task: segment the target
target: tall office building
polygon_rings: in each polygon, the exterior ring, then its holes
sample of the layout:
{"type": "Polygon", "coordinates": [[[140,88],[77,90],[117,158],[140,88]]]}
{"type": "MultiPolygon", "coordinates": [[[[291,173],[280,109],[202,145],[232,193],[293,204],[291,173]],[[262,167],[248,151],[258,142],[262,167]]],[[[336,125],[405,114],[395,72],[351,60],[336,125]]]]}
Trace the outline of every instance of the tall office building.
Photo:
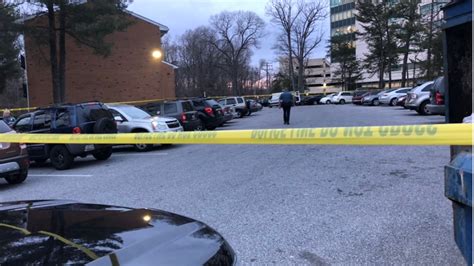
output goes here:
{"type": "MultiPolygon", "coordinates": [[[[355,13],[356,9],[355,4],[356,6],[355,0],[330,0],[330,21],[331,29],[330,36],[332,37],[338,35],[344,36],[350,40],[354,41],[356,36],[356,22],[355,13]]],[[[335,64],[336,62],[331,61],[335,64]]],[[[352,44],[355,45],[355,43],[352,44]]]]}
{"type": "MultiPolygon", "coordinates": [[[[368,48],[366,42],[360,36],[356,41],[356,32],[361,33],[363,29],[360,22],[355,19],[356,7],[358,0],[330,0],[330,15],[331,29],[330,36],[342,35],[353,41],[353,45],[355,48],[356,59],[360,62],[364,61],[368,52],[368,48]]],[[[443,13],[440,9],[450,0],[419,0],[418,11],[425,18],[434,14],[434,21],[438,24],[442,23],[443,13]]],[[[419,62],[427,56],[423,51],[418,53],[409,55],[409,69],[408,78],[412,79],[422,74],[419,68],[419,62]]],[[[363,70],[361,79],[357,83],[357,85],[370,86],[377,84],[378,77],[363,70]]],[[[392,80],[394,86],[398,86],[401,79],[401,65],[392,66],[392,80]]],[[[337,62],[331,59],[331,68],[333,69],[337,68],[337,62]]],[[[390,0],[394,3],[400,0],[390,0]]],[[[374,1],[383,1],[381,0],[371,0],[374,1]]],[[[334,74],[332,76],[337,78],[334,74]]]]}

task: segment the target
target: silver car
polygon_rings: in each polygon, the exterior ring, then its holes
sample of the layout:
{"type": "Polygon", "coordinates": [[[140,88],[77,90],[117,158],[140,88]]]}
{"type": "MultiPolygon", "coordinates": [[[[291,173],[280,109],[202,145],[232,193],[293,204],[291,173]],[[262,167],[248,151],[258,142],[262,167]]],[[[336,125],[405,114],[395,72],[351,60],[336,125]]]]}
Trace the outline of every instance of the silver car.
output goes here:
{"type": "Polygon", "coordinates": [[[430,102],[430,91],[432,87],[434,82],[431,81],[424,83],[421,85],[414,88],[407,93],[407,98],[405,103],[405,107],[412,110],[416,110],[419,114],[426,115],[430,114],[429,110],[427,106],[430,102]]]}
{"type": "Polygon", "coordinates": [[[379,98],[381,94],[386,93],[391,91],[392,90],[387,90],[383,91],[375,90],[376,91],[371,91],[366,94],[362,99],[361,101],[363,105],[365,105],[378,106],[380,103],[379,98]]]}
{"type": "MultiPolygon", "coordinates": [[[[108,107],[112,113],[117,124],[118,133],[141,133],[164,132],[178,132],[183,131],[183,128],[177,119],[168,117],[154,116],[153,117],[144,111],[136,107],[129,105],[108,105],[108,107]]],[[[154,146],[151,144],[134,144],[134,148],[138,151],[147,151],[149,150],[154,146]]]]}
{"type": "Polygon", "coordinates": [[[385,92],[380,95],[379,100],[381,104],[387,104],[391,106],[395,106],[399,97],[404,96],[411,90],[411,87],[404,87],[406,88],[402,88],[394,90],[390,92],[385,92]]]}

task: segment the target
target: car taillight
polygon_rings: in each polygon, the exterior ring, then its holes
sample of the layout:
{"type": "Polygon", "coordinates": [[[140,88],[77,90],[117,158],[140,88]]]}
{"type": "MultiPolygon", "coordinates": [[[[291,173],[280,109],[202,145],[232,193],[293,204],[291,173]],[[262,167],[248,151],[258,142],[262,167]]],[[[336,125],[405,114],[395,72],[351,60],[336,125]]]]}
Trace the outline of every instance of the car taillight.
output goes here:
{"type": "Polygon", "coordinates": [[[181,121],[184,122],[187,120],[186,114],[184,113],[182,113],[181,116],[181,121]]]}
{"type": "Polygon", "coordinates": [[[213,115],[213,109],[209,107],[205,107],[204,111],[208,114],[211,115],[213,115]]]}
{"type": "Polygon", "coordinates": [[[74,127],[72,131],[73,134],[81,134],[81,131],[80,127],[74,127]]]}
{"type": "Polygon", "coordinates": [[[437,91],[435,94],[435,102],[437,105],[441,105],[444,104],[444,99],[443,95],[439,92],[437,91]]]}

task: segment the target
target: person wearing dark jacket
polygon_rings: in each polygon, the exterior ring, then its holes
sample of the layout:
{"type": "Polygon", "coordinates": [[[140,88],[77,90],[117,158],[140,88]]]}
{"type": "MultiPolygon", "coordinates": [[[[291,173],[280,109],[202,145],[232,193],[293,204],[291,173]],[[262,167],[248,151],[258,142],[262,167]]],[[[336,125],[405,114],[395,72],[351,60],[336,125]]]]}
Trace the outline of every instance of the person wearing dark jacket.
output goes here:
{"type": "Polygon", "coordinates": [[[285,90],[280,96],[279,99],[280,103],[280,107],[283,108],[283,116],[284,124],[289,125],[290,115],[291,108],[293,104],[293,96],[289,91],[285,90]]]}

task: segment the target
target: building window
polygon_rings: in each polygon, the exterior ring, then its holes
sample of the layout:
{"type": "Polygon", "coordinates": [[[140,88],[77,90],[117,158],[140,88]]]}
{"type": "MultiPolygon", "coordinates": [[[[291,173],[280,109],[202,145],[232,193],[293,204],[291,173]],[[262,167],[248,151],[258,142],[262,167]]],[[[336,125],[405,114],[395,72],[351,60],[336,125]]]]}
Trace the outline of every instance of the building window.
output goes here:
{"type": "Polygon", "coordinates": [[[352,3],[355,1],[353,0],[330,0],[330,6],[333,7],[342,5],[350,3],[352,3]]]}
{"type": "Polygon", "coordinates": [[[331,14],[331,22],[333,22],[348,19],[354,17],[354,13],[353,10],[350,10],[346,11],[333,14],[331,14]]]}

